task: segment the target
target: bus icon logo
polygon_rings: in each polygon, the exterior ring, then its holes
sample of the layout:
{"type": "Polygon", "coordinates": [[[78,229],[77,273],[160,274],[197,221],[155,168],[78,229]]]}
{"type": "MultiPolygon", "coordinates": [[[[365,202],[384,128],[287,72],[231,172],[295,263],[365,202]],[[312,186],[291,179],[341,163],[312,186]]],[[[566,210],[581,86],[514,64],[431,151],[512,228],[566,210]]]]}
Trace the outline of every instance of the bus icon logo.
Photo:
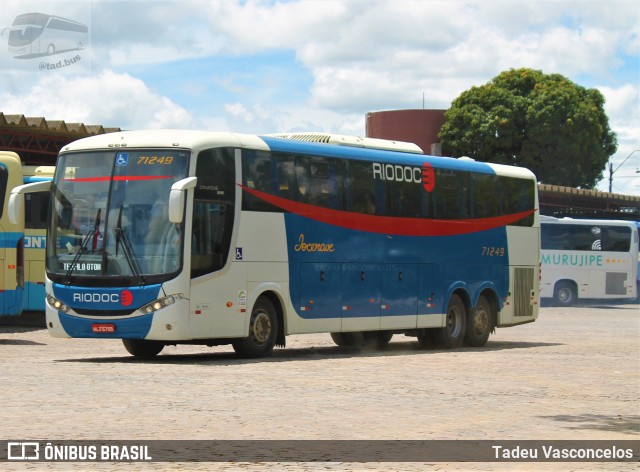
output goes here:
{"type": "Polygon", "coordinates": [[[7,442],[7,460],[25,461],[34,460],[39,460],[39,442],[7,442]]]}
{"type": "Polygon", "coordinates": [[[49,56],[63,52],[85,49],[88,42],[88,28],[85,24],[63,17],[41,13],[28,13],[19,15],[15,18],[11,27],[5,30],[9,30],[8,51],[16,57],[36,57],[49,56]]]}

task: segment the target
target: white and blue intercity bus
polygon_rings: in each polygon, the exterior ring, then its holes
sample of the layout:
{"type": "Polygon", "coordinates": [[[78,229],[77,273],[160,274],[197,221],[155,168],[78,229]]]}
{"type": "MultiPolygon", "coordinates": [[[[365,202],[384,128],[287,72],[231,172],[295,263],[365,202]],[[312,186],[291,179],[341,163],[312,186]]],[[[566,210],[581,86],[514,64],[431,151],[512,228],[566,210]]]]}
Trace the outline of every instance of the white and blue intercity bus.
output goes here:
{"type": "Polygon", "coordinates": [[[49,189],[54,171],[54,166],[28,166],[23,164],[18,154],[10,151],[0,151],[0,316],[17,316],[25,311],[44,310],[45,300],[45,257],[47,212],[49,205],[49,189]],[[10,221],[8,211],[11,192],[26,184],[31,185],[31,191],[24,200],[24,211],[14,221],[10,221]]]}
{"type": "MultiPolygon", "coordinates": [[[[286,335],[327,332],[339,346],[383,347],[395,333],[417,337],[421,346],[483,346],[494,329],[534,321],[538,317],[540,241],[536,177],[527,169],[426,155],[414,144],[374,139],[318,134],[256,135],[178,130],[144,130],[104,134],[76,141],[61,149],[52,186],[46,265],[46,324],[53,337],[119,338],[133,356],[156,356],[166,345],[189,344],[216,345],[229,344],[243,357],[266,357],[276,345],[284,347],[286,335]]],[[[14,196],[19,209],[20,194],[14,196]]]]}
{"type": "Polygon", "coordinates": [[[541,216],[541,262],[542,272],[540,297],[545,301],[550,301],[559,306],[570,306],[585,300],[633,301],[637,300],[638,295],[639,241],[637,222],[621,220],[557,218],[548,216],[541,216]]]}

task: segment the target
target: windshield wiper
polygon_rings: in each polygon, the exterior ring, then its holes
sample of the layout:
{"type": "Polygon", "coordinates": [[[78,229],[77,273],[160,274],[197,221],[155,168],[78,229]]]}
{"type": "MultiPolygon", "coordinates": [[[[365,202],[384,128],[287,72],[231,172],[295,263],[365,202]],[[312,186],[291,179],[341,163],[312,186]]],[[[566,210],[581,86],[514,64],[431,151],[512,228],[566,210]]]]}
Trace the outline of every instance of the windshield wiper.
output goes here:
{"type": "Polygon", "coordinates": [[[86,251],[86,247],[91,237],[95,234],[97,235],[100,222],[101,210],[102,209],[98,209],[95,220],[94,227],[86,234],[81,243],[81,245],[77,251],[65,276],[64,283],[68,285],[70,284],[70,277],[82,253],[86,251]]]}
{"type": "Polygon", "coordinates": [[[138,280],[140,285],[144,285],[147,283],[142,275],[141,275],[139,267],[129,240],[122,226],[122,215],[123,205],[121,205],[119,211],[117,223],[114,229],[116,238],[115,245],[115,256],[117,257],[120,244],[122,242],[123,253],[133,274],[138,280]]]}

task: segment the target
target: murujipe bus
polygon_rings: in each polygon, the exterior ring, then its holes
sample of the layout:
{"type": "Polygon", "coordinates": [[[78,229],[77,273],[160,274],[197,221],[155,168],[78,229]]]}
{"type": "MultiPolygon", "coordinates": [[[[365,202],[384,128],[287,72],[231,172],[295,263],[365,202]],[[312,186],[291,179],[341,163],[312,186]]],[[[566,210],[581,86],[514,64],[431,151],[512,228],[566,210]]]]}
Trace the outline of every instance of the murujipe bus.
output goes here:
{"type": "Polygon", "coordinates": [[[570,306],[575,304],[580,300],[592,299],[615,300],[633,300],[637,298],[638,284],[638,258],[639,242],[638,229],[635,222],[620,220],[609,220],[558,218],[543,216],[541,220],[541,261],[542,267],[541,298],[553,301],[555,305],[570,306]]]}
{"type": "Polygon", "coordinates": [[[0,197],[2,201],[0,205],[0,276],[0,316],[9,315],[13,316],[29,310],[44,310],[45,300],[44,278],[45,272],[46,213],[49,205],[49,194],[48,187],[53,177],[54,166],[28,166],[22,165],[20,158],[16,153],[8,151],[0,151],[0,197]],[[9,195],[16,187],[35,183],[34,192],[25,197],[25,211],[14,223],[9,221],[8,213],[9,195]],[[45,182],[45,188],[37,191],[40,182],[45,182]]]}
{"type": "MultiPolygon", "coordinates": [[[[46,321],[49,332],[55,337],[120,338],[131,355],[148,357],[158,354],[166,344],[231,345],[240,356],[260,357],[285,344],[287,334],[328,332],[339,346],[384,346],[395,333],[416,337],[421,344],[448,347],[484,345],[493,329],[534,321],[538,316],[539,278],[539,222],[536,179],[530,171],[521,168],[425,155],[416,145],[372,139],[316,134],[250,135],[179,130],[149,130],[114,133],[82,139],[63,147],[58,158],[52,189],[46,265],[46,321]]],[[[13,196],[16,210],[20,205],[22,190],[13,196]]]]}

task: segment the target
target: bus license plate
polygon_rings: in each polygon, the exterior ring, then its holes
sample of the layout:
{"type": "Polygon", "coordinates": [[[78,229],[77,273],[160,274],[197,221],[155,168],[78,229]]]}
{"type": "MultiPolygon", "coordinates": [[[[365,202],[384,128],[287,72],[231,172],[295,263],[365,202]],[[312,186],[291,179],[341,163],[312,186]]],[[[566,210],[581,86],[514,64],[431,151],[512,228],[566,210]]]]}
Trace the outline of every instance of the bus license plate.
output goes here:
{"type": "Polygon", "coordinates": [[[115,324],[111,323],[102,323],[98,324],[92,324],[92,332],[97,333],[113,333],[116,331],[115,324]]]}

